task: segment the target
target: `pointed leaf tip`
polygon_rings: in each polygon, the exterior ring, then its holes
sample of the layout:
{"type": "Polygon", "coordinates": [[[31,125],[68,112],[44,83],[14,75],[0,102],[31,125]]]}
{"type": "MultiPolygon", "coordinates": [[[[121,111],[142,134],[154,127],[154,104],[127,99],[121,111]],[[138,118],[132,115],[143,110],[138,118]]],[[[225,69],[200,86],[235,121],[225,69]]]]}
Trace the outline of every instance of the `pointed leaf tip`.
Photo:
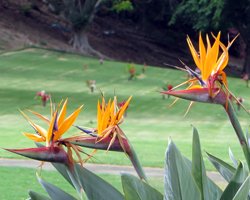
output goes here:
{"type": "Polygon", "coordinates": [[[22,156],[37,160],[43,161],[52,162],[62,163],[69,164],[69,161],[67,153],[61,148],[57,147],[37,147],[39,148],[34,148],[16,149],[4,149],[10,152],[18,154],[22,156]]]}

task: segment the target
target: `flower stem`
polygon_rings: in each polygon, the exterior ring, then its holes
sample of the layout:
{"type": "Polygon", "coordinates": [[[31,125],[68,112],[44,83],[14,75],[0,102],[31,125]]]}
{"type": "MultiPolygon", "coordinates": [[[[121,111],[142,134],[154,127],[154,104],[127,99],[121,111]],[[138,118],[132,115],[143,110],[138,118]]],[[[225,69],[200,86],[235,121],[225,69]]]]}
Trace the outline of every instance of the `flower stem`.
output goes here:
{"type": "Polygon", "coordinates": [[[224,105],[224,107],[227,113],[233,127],[235,131],[239,141],[244,154],[245,158],[247,162],[248,167],[250,170],[250,153],[248,145],[242,129],[235,112],[233,107],[231,103],[232,102],[227,102],[227,105],[224,105]]]}

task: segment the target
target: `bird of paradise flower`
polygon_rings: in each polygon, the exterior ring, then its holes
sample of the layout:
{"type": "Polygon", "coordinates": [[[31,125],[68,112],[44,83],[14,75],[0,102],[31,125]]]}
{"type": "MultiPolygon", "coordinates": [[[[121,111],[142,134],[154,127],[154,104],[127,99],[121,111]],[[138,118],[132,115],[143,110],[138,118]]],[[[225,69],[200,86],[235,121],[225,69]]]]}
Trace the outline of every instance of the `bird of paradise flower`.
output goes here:
{"type": "MultiPolygon", "coordinates": [[[[229,91],[228,86],[226,73],[223,71],[227,65],[229,60],[229,55],[228,51],[230,47],[238,36],[236,36],[226,47],[220,40],[220,31],[217,36],[212,35],[215,40],[212,46],[208,35],[206,35],[207,47],[206,49],[204,43],[200,33],[199,40],[199,54],[195,49],[189,37],[187,37],[187,42],[193,58],[196,65],[201,72],[201,76],[189,68],[190,67],[185,66],[187,72],[191,74],[195,77],[187,81],[174,88],[170,91],[165,91],[161,93],[170,95],[187,100],[191,100],[191,104],[196,101],[199,102],[208,103],[219,104],[223,106],[228,116],[238,138],[239,142],[241,146],[247,162],[249,169],[250,167],[250,153],[249,146],[243,131],[238,120],[233,107],[230,101],[230,96],[234,98],[237,102],[237,98],[229,91]],[[175,90],[180,86],[185,84],[189,83],[188,88],[183,90],[175,90]],[[223,52],[220,54],[220,50],[223,52]]],[[[249,112],[241,105],[246,111],[249,115],[249,112]]],[[[240,102],[237,103],[241,104],[240,102]]]]}
{"type": "Polygon", "coordinates": [[[124,114],[128,107],[132,97],[129,97],[121,107],[118,106],[116,97],[115,96],[112,102],[111,98],[107,103],[104,97],[102,97],[102,102],[98,101],[97,106],[97,127],[92,129],[88,129],[82,128],[78,126],[78,128],[88,135],[83,136],[79,136],[73,137],[66,139],[68,141],[73,144],[94,149],[94,152],[96,152],[98,148],[99,150],[114,151],[124,152],[128,157],[131,161],[135,168],[140,178],[146,180],[146,177],[131,144],[129,143],[128,139],[120,127],[124,119],[124,114]]]}
{"type": "Polygon", "coordinates": [[[192,70],[192,69],[185,65],[185,70],[194,77],[175,87],[170,91],[165,91],[161,93],[172,95],[180,98],[184,98],[188,99],[192,101],[209,102],[217,103],[226,105],[230,94],[236,100],[237,98],[232,94],[228,88],[227,77],[225,72],[223,71],[227,65],[229,60],[229,55],[228,51],[231,46],[235,40],[238,36],[235,37],[232,41],[228,42],[228,45],[226,46],[220,41],[221,33],[219,32],[217,36],[212,35],[215,41],[212,46],[208,35],[206,35],[206,40],[207,46],[206,48],[200,32],[199,37],[199,51],[196,51],[193,44],[187,35],[187,42],[194,61],[196,65],[200,72],[200,74],[192,70]],[[186,90],[175,91],[176,89],[185,84],[189,84],[186,90]]]}
{"type": "Polygon", "coordinates": [[[67,132],[70,127],[72,126],[79,114],[83,106],[83,105],[78,108],[70,115],[66,118],[67,105],[68,101],[66,98],[59,113],[58,109],[59,110],[61,103],[60,103],[55,111],[51,102],[51,119],[48,118],[34,111],[29,111],[49,125],[47,130],[32,121],[25,113],[21,111],[22,115],[24,116],[31,126],[34,129],[35,133],[30,133],[26,132],[22,133],[27,137],[35,142],[45,142],[46,146],[36,148],[16,149],[6,149],[6,150],[31,158],[43,161],[55,162],[64,163],[69,165],[73,163],[72,148],[77,155],[80,160],[82,159],[79,154],[80,148],[72,144],[66,142],[62,142],[61,138],[63,134],[67,132]],[[64,145],[68,149],[67,153],[63,148],[64,145]]]}

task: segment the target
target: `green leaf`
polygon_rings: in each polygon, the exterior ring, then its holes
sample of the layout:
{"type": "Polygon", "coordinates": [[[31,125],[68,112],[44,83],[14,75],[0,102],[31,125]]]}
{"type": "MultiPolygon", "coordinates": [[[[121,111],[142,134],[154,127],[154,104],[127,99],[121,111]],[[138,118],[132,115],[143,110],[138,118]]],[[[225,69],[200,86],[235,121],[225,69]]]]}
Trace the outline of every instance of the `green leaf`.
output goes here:
{"type": "Polygon", "coordinates": [[[210,196],[212,200],[215,200],[220,198],[222,194],[222,190],[209,178],[207,178],[208,182],[208,188],[209,192],[211,192],[210,196]]]}
{"type": "Polygon", "coordinates": [[[73,168],[71,169],[67,168],[69,167],[63,164],[57,163],[52,163],[52,164],[61,175],[76,189],[79,196],[81,197],[83,194],[83,188],[80,182],[78,177],[75,173],[73,168]]]}
{"type": "Polygon", "coordinates": [[[220,192],[219,194],[217,188],[212,187],[212,186],[211,182],[209,185],[208,181],[208,177],[207,177],[203,159],[201,151],[201,147],[198,132],[197,130],[194,126],[193,129],[193,139],[192,158],[192,174],[197,185],[201,193],[201,199],[208,200],[214,199],[218,199],[220,196],[220,192]]]}
{"type": "Polygon", "coordinates": [[[124,198],[122,194],[115,188],[110,184],[98,176],[91,172],[85,168],[77,164],[75,164],[75,172],[76,172],[80,182],[89,200],[123,200],[124,198]]]}
{"type": "Polygon", "coordinates": [[[62,176],[74,187],[74,184],[73,184],[71,179],[70,176],[69,177],[67,170],[68,172],[68,167],[66,165],[58,163],[51,163],[62,176]]]}
{"type": "Polygon", "coordinates": [[[250,176],[247,177],[247,178],[241,186],[234,197],[233,200],[242,200],[247,199],[248,193],[249,195],[250,185],[250,176]]]}
{"type": "Polygon", "coordinates": [[[236,171],[234,167],[233,167],[227,163],[216,157],[206,152],[208,156],[208,158],[210,161],[218,171],[224,178],[227,182],[229,182],[233,176],[235,172],[236,171]]]}
{"type": "Polygon", "coordinates": [[[221,200],[224,200],[233,199],[233,198],[241,186],[244,181],[245,181],[246,177],[246,172],[242,163],[243,162],[240,162],[236,171],[233,177],[227,186],[223,193],[221,197],[221,200]]]}
{"type": "Polygon", "coordinates": [[[233,163],[234,167],[237,167],[238,165],[238,163],[234,156],[234,155],[230,147],[229,148],[229,156],[231,160],[233,163]]]}
{"type": "Polygon", "coordinates": [[[172,141],[170,141],[167,149],[166,156],[165,177],[165,199],[171,200],[175,200],[179,199],[184,200],[189,200],[193,199],[197,200],[201,199],[201,195],[197,186],[192,176],[191,171],[186,161],[180,153],[176,146],[175,145],[172,141]]]}
{"type": "Polygon", "coordinates": [[[133,165],[133,166],[137,173],[140,178],[145,180],[146,182],[147,180],[147,178],[141,165],[137,155],[133,147],[129,142],[128,140],[129,148],[130,146],[130,151],[127,151],[126,153],[133,165]]]}
{"type": "Polygon", "coordinates": [[[122,178],[122,184],[125,195],[125,199],[128,200],[163,200],[163,195],[155,189],[143,181],[132,175],[127,174],[123,174],[121,178],[122,178]]]}
{"type": "Polygon", "coordinates": [[[44,188],[47,192],[51,198],[53,200],[76,200],[76,198],[75,198],[69,194],[65,192],[59,188],[43,180],[39,177],[37,175],[38,180],[40,183],[44,188]]]}
{"type": "MultiPolygon", "coordinates": [[[[209,191],[214,191],[210,194],[212,195],[211,198],[211,199],[215,200],[213,199],[219,199],[220,195],[221,197],[222,191],[208,176],[207,179],[208,183],[209,191]]],[[[192,162],[190,160],[183,156],[184,159],[186,163],[190,170],[192,169],[192,162]]]]}
{"type": "Polygon", "coordinates": [[[48,197],[33,191],[29,191],[29,195],[31,199],[32,200],[52,200],[48,197]]]}

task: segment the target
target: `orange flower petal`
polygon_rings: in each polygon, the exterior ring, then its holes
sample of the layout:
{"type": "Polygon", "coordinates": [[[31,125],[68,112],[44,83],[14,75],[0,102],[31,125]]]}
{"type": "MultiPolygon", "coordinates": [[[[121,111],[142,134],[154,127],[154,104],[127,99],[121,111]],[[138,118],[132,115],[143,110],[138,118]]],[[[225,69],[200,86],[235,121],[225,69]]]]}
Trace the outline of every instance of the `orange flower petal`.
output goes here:
{"type": "Polygon", "coordinates": [[[23,135],[24,135],[30,139],[36,142],[44,142],[47,140],[45,138],[36,134],[27,133],[23,133],[23,135]]]}
{"type": "Polygon", "coordinates": [[[66,112],[67,108],[68,99],[66,99],[62,107],[58,117],[58,126],[60,126],[63,122],[66,116],[66,112]]]}
{"type": "Polygon", "coordinates": [[[189,37],[187,35],[187,42],[193,58],[197,67],[202,71],[202,68],[200,62],[199,56],[192,43],[189,37]]]}
{"type": "Polygon", "coordinates": [[[56,133],[54,137],[54,141],[58,140],[73,124],[78,116],[83,106],[83,105],[81,106],[77,109],[69,116],[68,116],[58,128],[58,131],[56,133]]]}

